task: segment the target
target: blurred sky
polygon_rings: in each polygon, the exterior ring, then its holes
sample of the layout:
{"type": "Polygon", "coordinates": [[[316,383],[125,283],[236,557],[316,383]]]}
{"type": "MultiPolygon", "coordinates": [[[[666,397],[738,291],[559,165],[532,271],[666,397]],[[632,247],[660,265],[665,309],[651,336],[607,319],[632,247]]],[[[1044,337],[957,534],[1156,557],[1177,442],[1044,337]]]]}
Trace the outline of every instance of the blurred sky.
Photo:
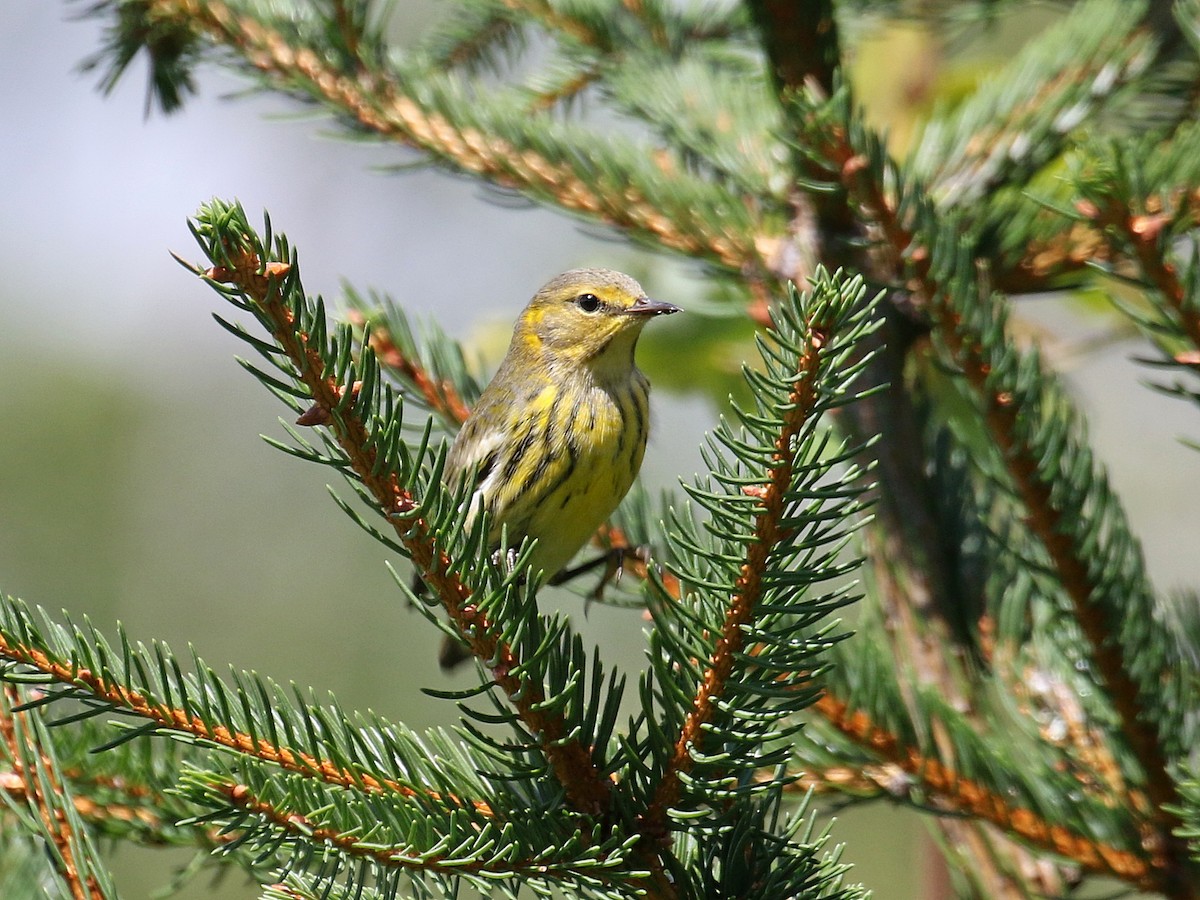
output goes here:
{"type": "MultiPolygon", "coordinates": [[[[325,123],[276,98],[220,99],[245,86],[210,72],[202,74],[200,95],[174,117],[144,116],[144,69],[139,63],[107,100],[75,67],[101,44],[98,23],[68,19],[88,4],[9,0],[0,5],[0,223],[0,384],[0,589],[49,607],[92,616],[105,632],[120,618],[139,639],[164,638],[180,648],[190,640],[211,660],[334,689],[347,707],[372,707],[418,726],[451,718],[451,707],[421,698],[418,686],[437,683],[432,632],[399,605],[378,549],[338,513],[323,491],[327,474],[279,455],[258,440],[260,431],[280,437],[279,406],[232,362],[240,346],[208,318],[223,302],[171,260],[168,250],[196,256],[184,219],[209,197],[239,198],[254,217],[264,208],[299,249],[308,290],[336,296],[340,279],[389,292],[411,310],[433,314],[455,335],[469,337],[482,319],[507,323],[544,279],[571,265],[598,264],[644,271],[651,293],[687,306],[695,271],[581,233],[570,218],[539,210],[516,212],[489,204],[474,183],[429,171],[387,176],[376,167],[411,161],[401,150],[320,138],[325,123]]],[[[1155,577],[1163,587],[1199,584],[1196,454],[1177,445],[1176,433],[1198,433],[1196,411],[1137,386],[1144,372],[1127,361],[1142,346],[1125,341],[1073,360],[1067,377],[1091,418],[1096,443],[1144,536],[1155,577]]],[[[646,459],[651,482],[664,483],[698,469],[697,436],[712,418],[705,399],[658,396],[658,433],[646,459]]],[[[581,622],[586,633],[610,641],[611,655],[633,666],[641,657],[640,619],[601,608],[581,622]]],[[[1030,313],[1070,344],[1107,325],[1041,301],[1030,313]]],[[[884,900],[907,892],[873,878],[859,871],[884,900]]]]}

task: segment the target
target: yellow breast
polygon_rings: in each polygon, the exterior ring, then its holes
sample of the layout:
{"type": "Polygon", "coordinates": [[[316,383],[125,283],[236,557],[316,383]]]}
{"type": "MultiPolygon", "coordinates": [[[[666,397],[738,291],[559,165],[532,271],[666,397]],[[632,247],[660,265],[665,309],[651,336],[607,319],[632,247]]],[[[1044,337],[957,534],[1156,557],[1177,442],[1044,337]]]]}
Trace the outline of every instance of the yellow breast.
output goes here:
{"type": "Polygon", "coordinates": [[[528,419],[523,434],[500,459],[480,488],[480,498],[493,515],[492,539],[498,541],[503,527],[511,546],[527,535],[539,540],[531,565],[550,576],[565,566],[625,496],[641,465],[647,434],[648,390],[639,372],[622,391],[594,385],[547,385],[527,407],[528,419]]]}

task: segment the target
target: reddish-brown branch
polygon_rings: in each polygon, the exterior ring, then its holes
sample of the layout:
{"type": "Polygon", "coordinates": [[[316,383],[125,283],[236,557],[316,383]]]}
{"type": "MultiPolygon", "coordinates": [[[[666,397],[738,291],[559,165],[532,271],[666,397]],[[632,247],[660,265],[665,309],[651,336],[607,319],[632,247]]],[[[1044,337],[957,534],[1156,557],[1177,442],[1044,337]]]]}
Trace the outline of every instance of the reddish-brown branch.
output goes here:
{"type": "MultiPolygon", "coordinates": [[[[456,858],[450,866],[445,864],[447,855],[427,853],[404,846],[382,846],[372,843],[364,844],[362,833],[346,833],[333,828],[314,824],[309,818],[254,795],[247,785],[217,784],[212,786],[231,806],[256,815],[309,844],[330,846],[348,857],[369,860],[384,867],[422,871],[463,872],[470,873],[484,871],[508,873],[516,877],[543,878],[569,874],[570,868],[565,866],[556,873],[551,865],[539,861],[507,857],[503,859],[490,858],[483,862],[466,862],[456,858]]],[[[632,882],[633,878],[623,878],[619,872],[606,876],[590,866],[587,870],[589,877],[616,882],[632,882]]]]}
{"type": "Polygon", "coordinates": [[[1013,264],[993,272],[995,287],[1008,294],[1019,294],[1050,290],[1063,277],[1083,273],[1091,264],[1108,260],[1111,254],[1100,233],[1085,223],[1073,222],[1046,239],[1030,241],[1025,247],[1021,256],[1013,264]]]}
{"type": "Polygon", "coordinates": [[[738,657],[744,646],[744,627],[751,622],[763,592],[762,580],[771,553],[785,536],[780,526],[794,469],[793,441],[816,406],[816,381],[823,361],[821,352],[829,336],[823,332],[819,323],[812,323],[803,355],[797,362],[796,377],[786,405],[783,425],[776,440],[771,466],[765,474],[763,483],[754,495],[761,503],[761,512],[755,517],[754,540],[750,543],[726,613],[725,620],[704,674],[653,798],[642,818],[640,829],[653,843],[665,839],[668,810],[679,800],[682,787],[681,777],[692,770],[694,753],[704,745],[704,729],[712,719],[716,705],[724,695],[738,657]]]}
{"type": "Polygon", "coordinates": [[[1120,645],[1114,641],[1103,609],[1092,601],[1098,588],[1065,528],[1064,515],[1052,502],[1052,485],[1039,477],[1038,462],[1030,447],[1018,438],[1020,413],[1006,393],[996,390],[989,380],[990,367],[978,342],[962,335],[963,320],[948,302],[934,302],[939,290],[930,277],[930,255],[900,219],[880,184],[870,175],[865,160],[855,154],[841,133],[833,132],[825,151],[839,166],[842,183],[864,219],[878,226],[897,273],[907,272],[905,287],[925,305],[931,320],[984,405],[985,422],[1024,506],[1026,523],[1046,549],[1066,595],[1071,599],[1076,619],[1090,644],[1096,669],[1119,716],[1122,731],[1143,769],[1161,856],[1155,863],[1159,889],[1174,890],[1174,896],[1189,897],[1194,893],[1181,882],[1186,849],[1171,833],[1181,823],[1163,807],[1181,802],[1155,729],[1142,716],[1140,693],[1127,669],[1120,645]]]}
{"type": "Polygon", "coordinates": [[[49,790],[59,799],[63,793],[49,759],[45,758],[36,744],[29,739],[30,731],[26,730],[24,739],[18,735],[13,716],[21,715],[28,716],[29,712],[15,713],[11,710],[23,702],[17,686],[5,683],[3,690],[6,708],[0,716],[0,739],[6,747],[13,769],[7,774],[21,785],[23,796],[30,802],[42,821],[45,831],[55,846],[61,865],[59,873],[75,900],[105,900],[104,894],[92,876],[81,877],[72,849],[71,828],[63,813],[52,806],[43,790],[41,782],[36,772],[25,770],[21,742],[26,744],[24,751],[43,758],[42,770],[49,790]]]}
{"type": "MultiPolygon", "coordinates": [[[[153,831],[161,829],[164,824],[161,818],[149,809],[144,807],[107,801],[102,805],[88,797],[76,794],[72,798],[73,806],[80,815],[92,822],[101,823],[113,820],[153,831]]],[[[17,766],[8,771],[0,771],[0,790],[12,797],[29,798],[28,786],[17,766]]],[[[126,796],[136,796],[138,792],[131,792],[124,785],[119,788],[112,786],[115,789],[124,791],[126,796]]]]}
{"type": "MultiPolygon", "coordinates": [[[[1158,888],[1160,875],[1147,857],[1089,839],[1062,826],[1050,823],[1033,811],[1017,807],[979,782],[963,777],[941,762],[924,756],[890,732],[874,724],[862,710],[853,710],[844,702],[826,693],[811,708],[846,736],[899,769],[908,777],[920,783],[922,793],[931,798],[939,809],[987,821],[1019,837],[1029,845],[1058,854],[1097,874],[1112,875],[1144,888],[1158,888]]],[[[870,775],[864,771],[861,777],[894,795],[910,793],[908,784],[896,789],[896,774],[885,771],[870,775]]]]}
{"type": "MultiPolygon", "coordinates": [[[[394,141],[423,151],[498,186],[552,197],[556,204],[619,229],[641,232],[668,249],[709,260],[737,272],[757,268],[754,235],[720,226],[714,228],[698,215],[682,223],[666,214],[634,185],[626,182],[617,191],[604,191],[591,178],[536,150],[462,124],[406,95],[397,84],[379,77],[344,72],[331,65],[317,49],[293,46],[288,37],[251,16],[243,15],[220,0],[147,0],[148,13],[162,21],[179,23],[239,53],[248,64],[290,86],[301,83],[362,128],[394,141]]],[[[508,0],[516,8],[548,16],[548,24],[589,44],[597,37],[577,21],[557,14],[549,4],[508,0]]]]}
{"type": "MultiPolygon", "coordinates": [[[[354,771],[289,748],[276,746],[261,738],[256,740],[243,732],[233,732],[224,726],[215,726],[182,709],[153,703],[142,694],[111,682],[87,668],[79,668],[53,660],[43,650],[11,641],[0,635],[0,656],[30,667],[62,683],[77,686],[97,698],[168,729],[185,733],[195,738],[242,753],[291,771],[320,778],[328,783],[370,792],[395,792],[405,796],[416,796],[415,791],[395,781],[377,779],[366,773],[354,771]]],[[[445,798],[455,805],[462,805],[458,798],[445,798]]]]}
{"type": "Polygon", "coordinates": [[[509,9],[535,17],[548,31],[560,33],[586,45],[604,49],[609,46],[603,35],[572,16],[557,11],[553,5],[543,0],[501,0],[509,9]]]}
{"type": "Polygon", "coordinates": [[[532,96],[528,105],[531,112],[541,113],[567,100],[576,97],[598,80],[601,74],[600,69],[586,69],[551,89],[537,93],[532,96]]]}
{"type": "Polygon", "coordinates": [[[1188,293],[1180,279],[1177,268],[1165,258],[1162,237],[1163,230],[1169,226],[1173,218],[1188,218],[1195,222],[1196,214],[1190,211],[1196,204],[1196,192],[1188,193],[1178,192],[1169,202],[1180,206],[1173,215],[1163,209],[1162,199],[1155,197],[1147,198],[1145,202],[1147,212],[1139,214],[1121,204],[1114,203],[1104,210],[1096,209],[1089,204],[1080,204],[1081,211],[1091,212],[1096,224],[1117,230],[1125,244],[1131,248],[1138,266],[1168,304],[1191,347],[1200,349],[1200,310],[1189,301],[1188,293]]]}
{"type": "MultiPolygon", "coordinates": [[[[77,813],[90,822],[101,827],[115,822],[124,828],[132,827],[136,829],[140,840],[149,845],[162,845],[167,843],[160,835],[166,823],[161,816],[146,806],[121,803],[108,799],[101,803],[79,793],[72,795],[72,803],[77,813]]],[[[85,782],[94,786],[102,786],[136,800],[151,797],[153,792],[143,786],[131,785],[120,780],[90,778],[77,771],[70,771],[65,774],[73,782],[85,782]]],[[[0,790],[12,797],[24,800],[29,798],[28,786],[19,771],[0,771],[0,790]]],[[[213,828],[203,831],[202,840],[212,846],[232,842],[233,836],[213,828]]]]}
{"type": "MultiPolygon", "coordinates": [[[[390,333],[381,322],[373,322],[370,331],[369,344],[381,366],[392,371],[404,381],[412,385],[421,395],[428,406],[451,421],[462,425],[469,414],[469,409],[453,385],[447,380],[438,380],[417,360],[410,358],[397,346],[390,333]]],[[[361,329],[367,321],[359,312],[351,311],[347,319],[361,329]]]]}
{"type": "MultiPolygon", "coordinates": [[[[592,761],[589,750],[577,739],[568,739],[566,725],[560,716],[547,710],[542,686],[515,675],[519,662],[511,646],[500,640],[497,626],[471,602],[471,591],[451,569],[451,561],[433,538],[427,522],[416,514],[417,502],[401,485],[396,474],[377,465],[377,455],[364,423],[347,408],[333,414],[329,427],[350,465],[393,526],[426,584],[438,597],[474,656],[490,663],[493,678],[512,703],[524,725],[535,735],[570,803],[579,811],[597,815],[608,807],[611,786],[592,761]]],[[[291,310],[280,295],[278,285],[289,269],[287,263],[263,263],[251,252],[243,249],[228,265],[210,269],[205,275],[214,281],[232,283],[253,300],[271,323],[272,335],[291,361],[317,407],[336,411],[341,397],[341,386],[327,374],[320,353],[296,327],[291,310]]]]}

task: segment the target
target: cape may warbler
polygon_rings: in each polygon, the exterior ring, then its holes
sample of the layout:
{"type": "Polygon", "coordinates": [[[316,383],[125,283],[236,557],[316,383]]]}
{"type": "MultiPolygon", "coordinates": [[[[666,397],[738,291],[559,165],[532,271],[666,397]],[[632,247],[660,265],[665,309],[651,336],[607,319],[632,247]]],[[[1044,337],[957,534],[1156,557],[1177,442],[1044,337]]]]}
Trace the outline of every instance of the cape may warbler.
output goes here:
{"type": "Polygon", "coordinates": [[[639,333],[650,318],[679,311],[675,305],[648,299],[640,285],[627,275],[604,269],[577,269],[558,275],[536,293],[517,321],[506,357],[460,430],[448,455],[446,483],[459,487],[463,478],[475,477],[470,513],[483,508],[490,514],[491,540],[498,544],[502,528],[511,547],[527,536],[538,539],[530,567],[551,577],[563,567],[614,510],[632,484],[642,462],[648,431],[648,379],[635,367],[634,352],[639,333]]]}

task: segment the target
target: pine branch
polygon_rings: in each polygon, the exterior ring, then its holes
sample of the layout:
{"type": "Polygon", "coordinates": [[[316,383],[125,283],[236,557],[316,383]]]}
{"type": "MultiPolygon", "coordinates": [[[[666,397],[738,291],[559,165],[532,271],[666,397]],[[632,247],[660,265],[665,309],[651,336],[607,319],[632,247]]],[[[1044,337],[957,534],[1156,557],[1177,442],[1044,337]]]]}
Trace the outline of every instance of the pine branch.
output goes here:
{"type": "Polygon", "coordinates": [[[72,795],[64,780],[45,728],[36,719],[37,713],[27,710],[18,712],[25,698],[14,684],[5,684],[0,691],[0,759],[6,760],[21,789],[4,794],[9,809],[19,809],[20,800],[36,820],[64,890],[75,900],[103,900],[117,895],[103,868],[97,865],[97,854],[72,795]]]}
{"type": "MultiPolygon", "coordinates": [[[[973,779],[964,777],[942,762],[924,755],[894,733],[873,723],[867,714],[827,692],[811,708],[838,731],[877,758],[886,761],[903,775],[886,768],[877,772],[864,767],[858,770],[863,780],[843,774],[839,777],[858,787],[870,784],[894,797],[915,794],[929,798],[938,813],[965,816],[991,823],[1032,846],[1066,858],[1093,873],[1113,876],[1147,890],[1155,890],[1160,886],[1153,862],[1145,856],[1103,843],[1049,820],[1029,809],[1016,807],[1002,794],[973,779]]],[[[837,780],[828,782],[836,788],[837,780]]]]}
{"type": "MultiPolygon", "coordinates": [[[[256,819],[273,837],[248,842],[277,848],[281,842],[293,846],[303,853],[316,842],[343,856],[348,866],[365,863],[378,873],[398,870],[451,881],[461,879],[484,891],[499,878],[516,878],[522,883],[582,887],[581,897],[596,887],[606,892],[604,896],[632,896],[641,892],[646,873],[629,869],[623,853],[614,851],[611,841],[593,841],[595,834],[576,834],[576,840],[539,848],[538,856],[520,857],[514,844],[512,823],[453,823],[430,850],[382,841],[360,827],[351,831],[325,824],[328,810],[319,810],[312,816],[297,815],[287,797],[263,796],[247,784],[210,776],[193,776],[184,787],[188,796],[238,827],[246,830],[248,818],[256,819]]],[[[271,786],[265,782],[262,787],[269,792],[271,786]]]]}
{"type": "MultiPolygon", "coordinates": [[[[295,377],[315,405],[332,413],[329,428],[349,465],[376,506],[392,524],[399,541],[445,609],[474,655],[489,667],[498,686],[509,699],[523,723],[535,737],[574,807],[594,814],[608,807],[611,785],[597,769],[589,751],[576,739],[569,738],[565,722],[547,703],[541,685],[532,681],[511,646],[500,638],[498,627],[474,601],[472,590],[457,573],[424,514],[421,502],[403,485],[395,467],[381,451],[362,416],[374,399],[366,389],[353,405],[337,374],[330,372],[323,355],[328,350],[317,342],[326,327],[319,317],[314,321],[294,271],[295,260],[269,259],[267,245],[254,236],[242,210],[215,203],[201,213],[195,231],[213,265],[203,276],[214,283],[229,283],[252,309],[290,362],[295,377]]],[[[373,357],[366,353],[360,362],[366,378],[373,370],[373,357]]]]}
{"type": "Polygon", "coordinates": [[[690,660],[685,670],[655,667],[665,686],[664,700],[679,725],[638,827],[654,845],[666,835],[668,816],[688,794],[694,803],[708,791],[729,791],[727,780],[744,769],[772,765],[773,754],[759,743],[791,731],[772,723],[812,701],[815,655],[835,639],[822,631],[806,636],[815,619],[849,599],[836,592],[802,601],[802,590],[842,569],[830,548],[846,538],[846,525],[830,525],[834,509],[849,516],[858,490],[823,485],[823,476],[849,456],[845,448],[825,448],[817,424],[823,414],[857,396],[846,387],[862,368],[861,361],[849,365],[852,351],[869,331],[862,282],[818,272],[812,297],[797,315],[779,311],[771,339],[760,343],[769,372],[750,379],[759,397],[755,411],[739,414],[747,432],[743,437],[719,429],[708,456],[716,484],[691,486],[689,493],[713,515],[706,528],[715,544],[707,548],[695,524],[676,515],[676,562],[671,568],[685,588],[680,598],[654,612],[667,660],[690,660]]]}
{"type": "Polygon", "coordinates": [[[716,705],[726,693],[739,656],[744,653],[747,630],[764,598],[769,557],[786,538],[785,514],[796,471],[793,447],[818,410],[818,382],[822,375],[827,375],[829,360],[822,352],[838,323],[815,317],[805,323],[808,330],[790,382],[792,388],[781,408],[785,410],[769,464],[760,484],[744,485],[743,492],[755,499],[760,510],[755,517],[752,536],[713,651],[707,662],[702,682],[691,703],[691,708],[675,741],[673,752],[648,811],[644,816],[645,830],[652,835],[664,830],[667,810],[677,803],[682,789],[681,780],[691,772],[696,756],[704,752],[706,741],[704,731],[711,723],[716,705]]]}
{"type": "Polygon", "coordinates": [[[876,225],[895,271],[906,273],[906,286],[926,308],[953,363],[978,396],[987,427],[1024,509],[1024,520],[1045,549],[1089,645],[1097,674],[1120,717],[1121,729],[1141,766],[1163,855],[1155,868],[1160,887],[1175,896],[1190,897],[1177,841],[1170,836],[1179,821],[1167,810],[1179,802],[1163,741],[1175,745],[1182,729],[1169,723],[1182,713],[1162,698],[1162,682],[1169,670],[1145,671],[1146,664],[1129,656],[1128,636],[1132,627],[1141,634],[1137,650],[1157,654],[1173,643],[1157,623],[1139,553],[1128,537],[1115,499],[1085,450],[1065,461],[1061,456],[1077,451],[1059,432],[1073,429],[1060,418],[1045,425],[1034,420],[1033,411],[1049,403],[1065,408],[1066,398],[1042,399],[1043,378],[1033,357],[1021,358],[1007,343],[997,302],[979,295],[970,261],[963,259],[954,222],[940,229],[932,224],[937,218],[914,192],[895,203],[884,188],[882,151],[859,124],[829,127],[821,152],[862,217],[876,225]],[[1080,524],[1076,517],[1090,494],[1097,520],[1080,524]],[[1062,476],[1079,471],[1085,481],[1066,496],[1062,476]],[[1111,594],[1114,576],[1130,586],[1134,596],[1111,594]],[[907,225],[899,209],[930,230],[922,235],[907,225]],[[1105,560],[1099,571],[1090,559],[1105,560]],[[1048,457],[1049,442],[1059,451],[1048,457]]]}
{"type": "MultiPolygon", "coordinates": [[[[771,227],[755,218],[741,201],[685,174],[684,168],[646,165],[644,149],[627,145],[610,133],[585,139],[544,115],[535,119],[506,110],[490,116],[487,108],[460,95],[462,89],[436,72],[407,73],[399,77],[382,69],[374,72],[368,86],[358,72],[345,72],[328,64],[322,46],[304,44],[305,33],[286,33],[268,20],[220,0],[135,0],[143,16],[226,46],[275,86],[304,92],[337,112],[356,127],[381,138],[411,146],[452,167],[482,178],[497,186],[524,192],[663,247],[701,258],[735,271],[757,266],[756,236],[771,227]],[[406,91],[402,85],[422,77],[427,89],[419,97],[406,91]]],[[[585,40],[596,39],[584,29],[559,20],[547,4],[533,4],[555,18],[556,26],[585,40]]]]}

